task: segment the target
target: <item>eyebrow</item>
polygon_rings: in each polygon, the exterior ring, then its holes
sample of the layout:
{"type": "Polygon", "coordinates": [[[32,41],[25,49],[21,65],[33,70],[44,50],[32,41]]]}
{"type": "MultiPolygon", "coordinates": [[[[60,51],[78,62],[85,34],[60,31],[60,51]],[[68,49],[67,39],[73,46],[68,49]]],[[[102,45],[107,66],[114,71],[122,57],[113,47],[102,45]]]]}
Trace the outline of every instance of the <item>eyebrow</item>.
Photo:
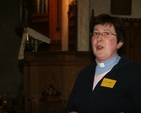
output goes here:
{"type": "Polygon", "coordinates": [[[104,29],[104,31],[111,31],[108,29],[104,29]]]}
{"type": "MultiPolygon", "coordinates": [[[[107,31],[112,32],[108,29],[104,29],[103,31],[107,31]]],[[[94,29],[93,32],[96,31],[100,31],[98,29],[94,29]]]]}

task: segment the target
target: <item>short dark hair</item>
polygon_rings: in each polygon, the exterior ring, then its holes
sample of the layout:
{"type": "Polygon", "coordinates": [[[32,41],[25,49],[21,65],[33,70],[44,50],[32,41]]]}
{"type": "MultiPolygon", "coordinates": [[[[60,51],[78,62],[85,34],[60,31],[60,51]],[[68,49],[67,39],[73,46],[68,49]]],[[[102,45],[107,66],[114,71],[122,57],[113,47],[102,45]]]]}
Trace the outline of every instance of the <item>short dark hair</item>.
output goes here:
{"type": "Polygon", "coordinates": [[[98,16],[97,16],[94,21],[94,26],[99,24],[103,25],[108,24],[114,25],[113,26],[115,29],[117,37],[117,42],[121,42],[120,41],[124,42],[125,40],[125,29],[124,24],[121,18],[115,17],[113,17],[107,14],[102,14],[98,16]]]}

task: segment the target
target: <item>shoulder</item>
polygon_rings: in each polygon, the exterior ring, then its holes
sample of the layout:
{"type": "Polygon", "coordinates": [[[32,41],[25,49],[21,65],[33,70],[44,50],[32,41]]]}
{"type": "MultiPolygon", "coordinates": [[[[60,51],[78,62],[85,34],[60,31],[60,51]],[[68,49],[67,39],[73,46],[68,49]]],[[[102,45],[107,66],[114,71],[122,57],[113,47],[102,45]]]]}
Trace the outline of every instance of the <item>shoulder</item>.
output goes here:
{"type": "Polygon", "coordinates": [[[93,73],[94,70],[95,72],[96,63],[94,61],[94,63],[87,66],[82,69],[79,74],[81,74],[86,73],[84,74],[89,73],[93,73]]]}
{"type": "Polygon", "coordinates": [[[87,66],[82,69],[79,73],[77,77],[77,80],[81,80],[84,79],[82,80],[87,79],[90,77],[94,75],[95,71],[96,63],[94,61],[94,63],[87,66]]]}
{"type": "Polygon", "coordinates": [[[132,60],[125,56],[121,56],[121,58],[119,62],[119,64],[125,67],[129,67],[128,66],[132,67],[137,66],[135,67],[141,68],[141,64],[140,64],[137,62],[133,60],[132,60]]]}
{"type": "Polygon", "coordinates": [[[81,87],[88,87],[90,83],[91,85],[93,82],[94,77],[95,69],[96,64],[94,63],[85,67],[81,70],[76,78],[74,86],[74,89],[81,89],[81,87]]]}
{"type": "Polygon", "coordinates": [[[136,76],[141,78],[141,65],[137,62],[134,61],[130,59],[125,56],[122,56],[119,62],[118,68],[119,66],[123,71],[121,72],[125,72],[130,74],[128,75],[133,75],[135,77],[136,76]]]}

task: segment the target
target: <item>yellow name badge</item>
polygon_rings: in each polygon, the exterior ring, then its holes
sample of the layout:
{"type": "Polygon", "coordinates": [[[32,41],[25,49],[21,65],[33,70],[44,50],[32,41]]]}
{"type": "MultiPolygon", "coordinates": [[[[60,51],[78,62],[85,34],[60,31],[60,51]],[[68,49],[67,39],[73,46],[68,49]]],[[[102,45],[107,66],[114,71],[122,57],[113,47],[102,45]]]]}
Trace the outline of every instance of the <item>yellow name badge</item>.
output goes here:
{"type": "Polygon", "coordinates": [[[104,78],[101,84],[101,86],[111,88],[113,88],[116,82],[117,81],[112,79],[106,78],[104,78]]]}

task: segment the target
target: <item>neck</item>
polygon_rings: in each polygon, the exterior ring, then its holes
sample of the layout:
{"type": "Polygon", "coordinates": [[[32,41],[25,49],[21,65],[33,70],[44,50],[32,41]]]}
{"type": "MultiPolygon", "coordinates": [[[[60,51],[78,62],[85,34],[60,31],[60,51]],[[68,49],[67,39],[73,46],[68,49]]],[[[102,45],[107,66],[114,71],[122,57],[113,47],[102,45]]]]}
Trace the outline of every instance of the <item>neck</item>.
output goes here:
{"type": "Polygon", "coordinates": [[[112,59],[119,54],[114,54],[114,55],[110,57],[111,58],[104,60],[95,58],[97,59],[95,60],[99,63],[103,63],[108,61],[112,59]]]}

